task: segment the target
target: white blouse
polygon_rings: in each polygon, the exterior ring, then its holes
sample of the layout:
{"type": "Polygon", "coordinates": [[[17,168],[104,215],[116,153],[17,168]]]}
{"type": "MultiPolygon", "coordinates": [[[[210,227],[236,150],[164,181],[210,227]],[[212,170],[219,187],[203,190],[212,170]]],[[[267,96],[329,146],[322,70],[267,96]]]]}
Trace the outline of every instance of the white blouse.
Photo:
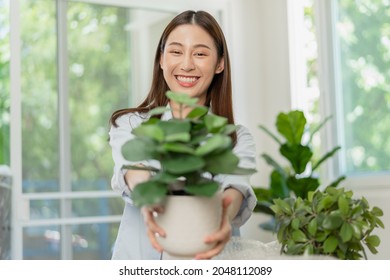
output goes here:
{"type": "MultiPolygon", "coordinates": [[[[114,162],[114,173],[111,182],[112,188],[120,194],[125,201],[125,206],[113,252],[112,259],[160,259],[161,255],[151,245],[146,233],[146,228],[143,217],[139,209],[133,205],[131,197],[131,192],[125,182],[124,177],[126,170],[122,170],[122,166],[126,164],[135,164],[124,159],[121,152],[122,145],[135,136],[130,132],[136,127],[149,118],[148,114],[136,113],[124,114],[116,120],[118,127],[112,126],[109,133],[110,144],[112,148],[112,154],[114,162]]],[[[251,215],[256,204],[256,197],[254,193],[249,180],[251,176],[235,175],[218,175],[214,177],[220,183],[222,190],[231,187],[240,191],[243,195],[244,199],[240,209],[237,215],[232,222],[233,231],[235,236],[239,234],[238,228],[245,223],[251,215]]],[[[248,129],[239,125],[237,127],[237,142],[233,151],[240,158],[239,167],[256,168],[256,153],[253,138],[248,129]]],[[[171,112],[169,111],[163,114],[162,119],[165,120],[172,118],[171,112]]],[[[150,161],[143,163],[146,165],[159,166],[158,162],[150,161]]]]}

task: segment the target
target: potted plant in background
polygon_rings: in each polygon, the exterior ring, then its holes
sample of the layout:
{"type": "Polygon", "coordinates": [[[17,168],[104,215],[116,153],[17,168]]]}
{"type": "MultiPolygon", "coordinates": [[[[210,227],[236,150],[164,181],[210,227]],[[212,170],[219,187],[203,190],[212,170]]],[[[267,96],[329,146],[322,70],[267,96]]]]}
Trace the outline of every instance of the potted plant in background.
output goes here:
{"type": "MultiPolygon", "coordinates": [[[[294,110],[286,113],[279,113],[277,117],[275,125],[277,130],[284,139],[283,140],[261,124],[259,127],[278,143],[280,155],[286,160],[287,164],[283,165],[279,163],[265,152],[261,155],[269,165],[273,167],[270,177],[269,187],[254,187],[258,202],[254,212],[264,213],[272,217],[269,221],[261,224],[260,227],[266,230],[274,231],[275,227],[274,212],[271,208],[274,199],[278,198],[299,197],[305,199],[310,191],[315,191],[320,187],[321,183],[319,176],[317,172],[319,168],[325,161],[333,156],[340,148],[339,145],[318,159],[314,158],[314,151],[312,143],[314,136],[329,119],[327,118],[313,129],[309,131],[306,118],[303,112],[298,110],[294,110]]],[[[341,176],[329,185],[331,186],[337,186],[345,177],[341,176]]]]}
{"type": "Polygon", "coordinates": [[[382,210],[377,207],[370,208],[368,201],[363,197],[359,199],[353,198],[353,191],[347,191],[342,188],[328,187],[323,191],[318,190],[309,192],[306,198],[299,197],[295,198],[291,197],[283,199],[275,199],[271,209],[275,212],[275,216],[277,227],[277,240],[282,244],[281,253],[289,255],[300,255],[304,254],[315,255],[328,255],[340,259],[344,259],[355,260],[364,258],[367,259],[365,248],[368,248],[374,255],[378,252],[376,248],[380,243],[380,238],[373,234],[373,230],[378,227],[384,228],[384,225],[380,218],[383,214],[382,210]]]}
{"type": "Polygon", "coordinates": [[[132,131],[134,138],[125,143],[122,149],[123,157],[132,162],[149,161],[153,163],[147,166],[131,165],[124,166],[125,169],[138,169],[151,171],[152,175],[149,181],[137,185],[132,194],[133,203],[139,207],[158,204],[164,205],[164,213],[156,217],[156,221],[167,233],[166,238],[159,238],[159,242],[168,254],[178,257],[192,257],[197,253],[210,249],[214,245],[204,243],[202,238],[218,229],[221,222],[222,198],[218,182],[213,179],[218,174],[252,174],[257,170],[240,168],[238,158],[233,152],[233,146],[230,134],[236,130],[235,126],[227,123],[227,119],[210,113],[207,107],[197,105],[197,99],[184,94],[167,92],[167,97],[182,107],[187,106],[194,108],[187,116],[182,115],[178,118],[174,118],[167,120],[160,120],[161,114],[170,109],[166,107],[159,107],[150,111],[151,118],[132,131]]]}

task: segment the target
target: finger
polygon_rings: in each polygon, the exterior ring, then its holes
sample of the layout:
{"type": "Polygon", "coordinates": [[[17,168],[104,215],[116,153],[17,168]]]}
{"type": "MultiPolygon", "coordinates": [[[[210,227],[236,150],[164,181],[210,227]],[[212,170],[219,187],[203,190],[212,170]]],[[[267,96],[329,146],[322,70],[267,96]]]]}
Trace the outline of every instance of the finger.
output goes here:
{"type": "Polygon", "coordinates": [[[156,234],[149,230],[148,229],[147,234],[151,243],[152,247],[158,251],[158,252],[162,252],[163,250],[163,249],[158,242],[156,238],[156,234]]]}
{"type": "Polygon", "coordinates": [[[166,235],[165,231],[160,227],[158,225],[155,221],[154,216],[159,214],[157,212],[151,211],[147,208],[143,208],[142,211],[144,218],[145,223],[148,229],[149,230],[153,233],[158,233],[160,236],[165,237],[166,235]]]}
{"type": "Polygon", "coordinates": [[[195,257],[195,259],[199,260],[204,259],[210,259],[216,256],[221,253],[225,245],[225,244],[221,242],[222,243],[217,243],[217,245],[212,249],[206,252],[198,254],[195,257]]]}

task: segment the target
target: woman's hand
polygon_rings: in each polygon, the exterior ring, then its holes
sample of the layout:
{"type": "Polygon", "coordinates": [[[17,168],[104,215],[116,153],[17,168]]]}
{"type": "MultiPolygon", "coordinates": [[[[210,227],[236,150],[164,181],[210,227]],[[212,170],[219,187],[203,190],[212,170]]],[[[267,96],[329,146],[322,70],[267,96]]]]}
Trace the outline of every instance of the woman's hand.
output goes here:
{"type": "Polygon", "coordinates": [[[156,223],[154,218],[156,214],[162,213],[164,209],[161,206],[149,207],[146,206],[141,209],[141,211],[144,217],[144,219],[146,226],[147,232],[147,236],[148,236],[152,246],[160,253],[164,250],[162,248],[157,241],[156,236],[166,237],[165,236],[166,234],[164,230],[160,227],[156,223]]]}
{"type": "Polygon", "coordinates": [[[216,232],[210,235],[205,238],[205,243],[216,243],[215,247],[210,250],[206,252],[200,253],[195,256],[195,259],[210,259],[214,257],[220,253],[224,248],[226,244],[230,239],[232,233],[232,229],[228,213],[229,206],[230,206],[233,200],[231,196],[224,196],[222,203],[223,208],[222,215],[222,221],[220,229],[216,232]]]}

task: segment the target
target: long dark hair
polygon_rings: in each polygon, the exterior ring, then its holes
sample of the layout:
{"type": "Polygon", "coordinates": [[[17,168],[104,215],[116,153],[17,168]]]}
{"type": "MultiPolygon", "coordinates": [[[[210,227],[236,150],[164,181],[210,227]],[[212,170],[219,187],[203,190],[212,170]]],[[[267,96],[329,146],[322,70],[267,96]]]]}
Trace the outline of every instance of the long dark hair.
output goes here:
{"type": "MultiPolygon", "coordinates": [[[[187,24],[195,24],[203,28],[213,39],[217,49],[218,57],[218,61],[224,59],[224,70],[220,73],[215,75],[208,89],[205,105],[211,108],[211,112],[215,114],[227,118],[229,124],[234,124],[234,118],[232,104],[232,93],[231,76],[230,61],[226,41],[223,32],[215,18],[205,11],[196,11],[188,10],[177,15],[166,27],[162,34],[156,51],[154,63],[152,83],[148,95],[142,103],[135,108],[128,108],[115,111],[110,118],[110,123],[115,126],[116,124],[116,119],[125,114],[132,112],[139,112],[144,113],[158,106],[165,106],[169,103],[165,94],[169,89],[163,75],[163,71],[160,67],[160,59],[165,47],[166,42],[168,37],[173,30],[180,25],[187,24]]],[[[235,143],[236,137],[236,133],[231,136],[235,143]]]]}

